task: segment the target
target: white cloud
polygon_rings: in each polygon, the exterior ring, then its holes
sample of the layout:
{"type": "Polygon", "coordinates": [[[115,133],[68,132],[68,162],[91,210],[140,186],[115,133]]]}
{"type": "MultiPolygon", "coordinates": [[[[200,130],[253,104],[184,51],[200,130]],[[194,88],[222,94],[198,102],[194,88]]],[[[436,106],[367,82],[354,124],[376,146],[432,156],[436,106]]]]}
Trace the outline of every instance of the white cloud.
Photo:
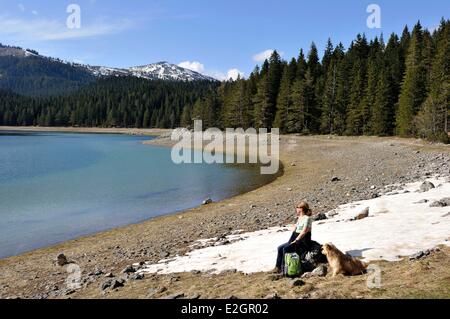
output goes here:
{"type": "Polygon", "coordinates": [[[25,6],[21,3],[19,3],[18,6],[19,10],[23,12],[25,12],[25,6]]]}
{"type": "Polygon", "coordinates": [[[184,61],[180,63],[179,62],[178,66],[209,76],[221,81],[228,81],[231,77],[231,79],[235,80],[240,76],[241,78],[244,77],[244,73],[239,70],[235,68],[233,68],[227,71],[227,73],[215,70],[210,70],[205,68],[204,64],[201,63],[197,61],[184,61]]]}
{"type": "Polygon", "coordinates": [[[203,64],[199,63],[201,62],[193,61],[186,61],[179,63],[178,66],[200,73],[203,73],[205,69],[203,64]]]}
{"type": "Polygon", "coordinates": [[[67,28],[66,24],[56,20],[39,19],[27,20],[4,16],[0,16],[0,35],[4,38],[10,37],[16,40],[39,41],[53,41],[80,38],[85,38],[112,34],[120,32],[131,27],[132,23],[128,20],[122,20],[114,23],[110,23],[103,21],[97,21],[93,24],[89,26],[84,26],[79,29],[71,29],[67,28]]]}
{"type": "Polygon", "coordinates": [[[35,10],[33,10],[32,13],[34,15],[38,15],[38,12],[35,10]]]}
{"type": "Polygon", "coordinates": [[[241,71],[235,68],[229,70],[225,73],[220,71],[214,70],[206,71],[205,74],[214,78],[221,81],[227,81],[231,78],[232,80],[236,80],[239,75],[242,79],[244,76],[244,72],[241,71]]]}
{"type": "Polygon", "coordinates": [[[235,68],[231,69],[227,72],[227,80],[231,78],[231,79],[236,80],[239,76],[241,79],[244,75],[244,73],[235,68]]]}
{"type": "MultiPolygon", "coordinates": [[[[253,60],[256,62],[264,62],[267,58],[268,60],[273,53],[275,51],[272,49],[268,49],[264,51],[253,55],[253,60]]],[[[277,52],[281,55],[279,56],[283,56],[284,54],[284,52],[277,52]]]]}

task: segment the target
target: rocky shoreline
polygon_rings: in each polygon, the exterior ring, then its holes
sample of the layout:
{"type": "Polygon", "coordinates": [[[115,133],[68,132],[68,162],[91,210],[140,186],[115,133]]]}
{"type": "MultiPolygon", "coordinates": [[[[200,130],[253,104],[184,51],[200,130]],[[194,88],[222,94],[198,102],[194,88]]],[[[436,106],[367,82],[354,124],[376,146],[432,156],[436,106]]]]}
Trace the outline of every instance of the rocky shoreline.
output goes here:
{"type": "MultiPolygon", "coordinates": [[[[150,286],[160,279],[169,282],[163,292],[156,287],[153,296],[143,290],[139,297],[147,298],[170,293],[170,282],[183,286],[183,282],[173,275],[168,276],[143,278],[136,276],[129,266],[146,262],[156,262],[162,259],[184,254],[192,249],[191,245],[198,239],[216,237],[221,238],[237,231],[255,231],[275,226],[282,226],[293,221],[293,207],[298,200],[307,200],[316,213],[324,213],[346,203],[376,197],[393,190],[385,189],[386,185],[414,182],[433,175],[450,178],[450,150],[448,146],[409,139],[364,137],[282,136],[280,148],[285,174],[272,183],[254,191],[217,203],[206,205],[181,213],[154,219],[140,224],[127,226],[14,257],[0,260],[0,298],[98,298],[109,297],[108,292],[119,291],[114,297],[128,297],[120,295],[121,287],[133,286],[135,282],[148,282],[150,286]],[[80,279],[81,289],[71,289],[67,287],[68,269],[55,263],[55,257],[63,252],[69,263],[73,262],[80,269],[81,275],[80,279]]],[[[201,281],[203,274],[189,274],[191,282],[196,280],[201,281]]],[[[167,145],[167,140],[156,140],[150,143],[158,145],[167,145]]]]}

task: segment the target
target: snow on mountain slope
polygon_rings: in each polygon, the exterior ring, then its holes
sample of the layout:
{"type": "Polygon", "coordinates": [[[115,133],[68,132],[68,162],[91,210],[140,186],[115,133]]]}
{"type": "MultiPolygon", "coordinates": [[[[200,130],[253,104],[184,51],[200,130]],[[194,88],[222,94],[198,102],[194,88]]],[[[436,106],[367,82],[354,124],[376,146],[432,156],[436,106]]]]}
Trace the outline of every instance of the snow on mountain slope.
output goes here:
{"type": "Polygon", "coordinates": [[[215,81],[215,79],[187,69],[178,66],[167,62],[159,62],[157,63],[141,66],[132,67],[124,69],[118,68],[113,68],[101,66],[77,65],[76,66],[85,68],[91,72],[94,76],[131,76],[153,80],[182,81],[197,81],[202,80],[215,81]]]}
{"type": "Polygon", "coordinates": [[[94,66],[70,62],[64,61],[57,59],[40,55],[36,52],[31,50],[26,50],[16,47],[4,46],[0,44],[0,56],[13,56],[22,58],[33,57],[38,57],[49,61],[71,65],[73,67],[81,69],[89,72],[95,76],[99,77],[118,76],[131,76],[153,80],[182,81],[199,81],[201,80],[216,81],[214,78],[206,76],[194,71],[166,62],[160,62],[152,64],[127,68],[116,68],[101,66],[94,66]]]}
{"type": "Polygon", "coordinates": [[[179,66],[165,62],[160,62],[152,64],[143,66],[134,67],[127,69],[135,76],[140,77],[144,77],[155,78],[165,80],[194,81],[201,80],[215,80],[212,78],[188,69],[183,68],[179,66]]]}

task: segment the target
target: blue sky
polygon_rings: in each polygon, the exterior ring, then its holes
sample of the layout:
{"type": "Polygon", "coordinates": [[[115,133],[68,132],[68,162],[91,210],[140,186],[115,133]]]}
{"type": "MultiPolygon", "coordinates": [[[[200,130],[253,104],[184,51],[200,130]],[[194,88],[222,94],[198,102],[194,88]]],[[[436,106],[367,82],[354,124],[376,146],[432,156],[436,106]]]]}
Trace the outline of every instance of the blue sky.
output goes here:
{"type": "Polygon", "coordinates": [[[347,47],[357,33],[365,33],[370,38],[383,32],[386,38],[393,32],[400,33],[405,24],[413,25],[419,18],[425,28],[435,28],[442,17],[449,18],[450,0],[407,1],[403,0],[374,0],[370,1],[352,0],[339,1],[327,0],[280,0],[276,1],[236,0],[133,0],[126,1],[108,0],[33,0],[0,0],[0,42],[35,49],[42,54],[89,64],[117,67],[126,67],[164,61],[182,65],[222,79],[227,75],[241,73],[247,76],[266,54],[260,54],[275,49],[283,53],[285,60],[298,55],[300,48],[308,49],[313,40],[321,53],[329,36],[335,44],[341,41],[347,47]],[[81,29],[68,30],[66,20],[70,13],[66,12],[67,6],[74,3],[81,7],[81,29]],[[367,6],[373,3],[379,5],[381,12],[381,29],[370,29],[367,25],[367,6]]]}

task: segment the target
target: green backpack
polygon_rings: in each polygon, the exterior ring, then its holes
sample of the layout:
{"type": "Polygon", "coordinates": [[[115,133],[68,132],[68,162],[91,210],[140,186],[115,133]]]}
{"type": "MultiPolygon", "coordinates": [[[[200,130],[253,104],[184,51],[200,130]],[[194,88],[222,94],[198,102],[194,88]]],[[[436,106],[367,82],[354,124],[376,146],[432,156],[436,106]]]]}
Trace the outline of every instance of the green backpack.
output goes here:
{"type": "Polygon", "coordinates": [[[284,275],[290,277],[295,277],[300,275],[301,273],[301,267],[300,256],[296,253],[286,253],[284,257],[284,275]]]}

